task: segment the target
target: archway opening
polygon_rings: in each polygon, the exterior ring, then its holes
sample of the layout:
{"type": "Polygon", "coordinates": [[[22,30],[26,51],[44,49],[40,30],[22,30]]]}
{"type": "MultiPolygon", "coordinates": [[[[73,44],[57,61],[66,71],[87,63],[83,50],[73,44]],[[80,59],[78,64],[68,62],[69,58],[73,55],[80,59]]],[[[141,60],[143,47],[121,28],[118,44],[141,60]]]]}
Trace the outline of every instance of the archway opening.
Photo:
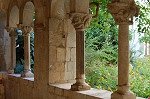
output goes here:
{"type": "Polygon", "coordinates": [[[17,27],[17,24],[19,24],[19,10],[17,6],[16,6],[12,7],[12,8],[10,12],[9,21],[9,27],[17,27]]]}
{"type": "Polygon", "coordinates": [[[8,15],[9,19],[8,22],[10,22],[6,25],[8,25],[7,30],[8,33],[9,31],[8,35],[9,33],[9,41],[10,39],[9,47],[10,45],[9,49],[10,51],[9,50],[10,54],[10,56],[9,60],[10,58],[10,63],[7,71],[9,72],[7,73],[14,73],[14,70],[16,66],[16,37],[17,33],[16,29],[17,31],[16,27],[17,29],[17,24],[19,24],[19,10],[17,6],[15,6],[17,5],[13,6],[9,13],[9,17],[8,15]]]}
{"type": "Polygon", "coordinates": [[[20,72],[25,71],[26,67],[25,65],[29,64],[29,65],[28,69],[29,67],[32,71],[33,73],[34,61],[34,28],[35,12],[35,8],[33,3],[29,1],[30,2],[26,2],[26,3],[23,10],[23,21],[22,26],[20,30],[18,30],[17,41],[17,49],[16,47],[17,53],[16,52],[17,56],[17,66],[18,68],[16,70],[17,73],[22,73],[20,72]],[[28,53],[25,51],[29,50],[28,53]],[[29,35],[28,36],[28,37],[25,36],[29,35]],[[28,57],[28,59],[27,59],[26,57],[28,57]],[[28,62],[26,61],[28,60],[28,62]],[[29,33],[26,33],[27,32],[29,33]],[[29,48],[26,48],[27,47],[29,48]]]}

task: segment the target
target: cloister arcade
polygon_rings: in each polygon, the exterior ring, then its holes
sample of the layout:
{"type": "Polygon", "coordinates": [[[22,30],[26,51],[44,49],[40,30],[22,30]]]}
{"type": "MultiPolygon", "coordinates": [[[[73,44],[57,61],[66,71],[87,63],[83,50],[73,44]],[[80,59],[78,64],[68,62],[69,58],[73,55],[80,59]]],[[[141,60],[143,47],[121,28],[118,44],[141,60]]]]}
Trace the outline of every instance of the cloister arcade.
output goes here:
{"type": "Polygon", "coordinates": [[[84,31],[89,23],[92,16],[89,12],[89,0],[0,0],[0,71],[6,71],[4,72],[0,72],[0,99],[66,99],[136,99],[136,97],[133,93],[129,91],[129,42],[128,38],[129,30],[129,25],[133,24],[132,18],[138,15],[139,10],[134,1],[135,0],[114,0],[108,5],[108,9],[114,18],[119,29],[119,47],[118,52],[119,56],[118,61],[118,87],[116,92],[111,92],[103,90],[92,89],[85,81],[84,62],[84,31]],[[16,65],[16,46],[17,30],[20,30],[23,36],[24,40],[24,71],[20,74],[14,74],[14,69],[16,65]],[[31,71],[30,63],[30,33],[34,31],[34,75],[31,71]]]}

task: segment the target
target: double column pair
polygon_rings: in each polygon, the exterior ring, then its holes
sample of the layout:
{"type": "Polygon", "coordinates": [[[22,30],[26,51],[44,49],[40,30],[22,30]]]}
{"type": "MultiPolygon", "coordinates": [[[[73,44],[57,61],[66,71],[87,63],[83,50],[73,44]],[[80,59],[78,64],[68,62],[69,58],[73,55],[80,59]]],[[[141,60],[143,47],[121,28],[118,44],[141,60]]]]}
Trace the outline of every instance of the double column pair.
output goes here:
{"type": "MultiPolygon", "coordinates": [[[[134,99],[136,98],[134,94],[132,94],[129,90],[129,25],[133,24],[133,17],[137,15],[138,15],[139,10],[134,1],[135,0],[130,0],[133,2],[130,2],[122,0],[118,1],[119,0],[114,1],[110,4],[108,5],[108,9],[114,18],[117,25],[119,25],[118,42],[118,87],[117,91],[112,94],[111,98],[114,99],[134,99]]],[[[70,18],[74,27],[76,31],[76,83],[71,86],[71,90],[79,91],[82,90],[89,90],[90,88],[90,86],[86,83],[85,82],[84,62],[84,29],[86,28],[87,24],[91,18],[89,14],[79,13],[71,13],[70,16],[70,18]]]]}
{"type": "Polygon", "coordinates": [[[6,28],[9,33],[9,35],[11,39],[11,64],[8,70],[8,73],[14,73],[14,69],[16,66],[16,41],[17,33],[17,29],[20,29],[22,31],[24,39],[24,70],[21,74],[21,77],[32,77],[34,76],[32,72],[31,73],[30,62],[31,64],[30,59],[30,32],[33,30],[31,26],[26,26],[18,25],[18,27],[16,28],[6,28]]]}

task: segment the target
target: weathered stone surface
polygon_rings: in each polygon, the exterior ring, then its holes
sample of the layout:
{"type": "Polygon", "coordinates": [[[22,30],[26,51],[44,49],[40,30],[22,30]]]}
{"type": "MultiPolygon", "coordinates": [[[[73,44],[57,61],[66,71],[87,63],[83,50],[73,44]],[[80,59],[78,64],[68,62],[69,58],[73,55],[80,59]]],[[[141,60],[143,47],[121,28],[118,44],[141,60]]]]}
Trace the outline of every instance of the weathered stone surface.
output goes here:
{"type": "Polygon", "coordinates": [[[66,52],[65,48],[58,47],[57,50],[57,61],[60,62],[65,62],[65,58],[66,60],[65,56],[66,58],[65,54],[66,56],[66,52]]]}
{"type": "Polygon", "coordinates": [[[75,72],[76,70],[76,62],[75,62],[69,61],[71,62],[67,62],[67,71],[70,72],[75,72]]]}
{"type": "Polygon", "coordinates": [[[129,92],[128,92],[124,94],[120,94],[116,92],[115,92],[111,95],[111,99],[136,99],[136,97],[133,93],[129,92]]]}
{"type": "MultiPolygon", "coordinates": [[[[4,29],[5,26],[14,27],[18,24],[21,23],[25,25],[30,25],[34,26],[35,36],[35,65],[34,70],[35,76],[34,81],[30,78],[20,78],[20,75],[8,75],[8,78],[5,79],[5,91],[6,99],[56,99],[110,99],[110,92],[105,92],[103,91],[97,92],[89,90],[87,91],[79,91],[75,92],[70,90],[71,84],[66,84],[55,86],[49,85],[49,83],[53,84],[55,83],[74,82],[76,77],[77,83],[78,84],[74,84],[76,89],[80,89],[80,87],[84,87],[83,89],[89,89],[89,86],[83,86],[87,84],[84,81],[84,49],[84,43],[83,45],[84,40],[83,31],[88,23],[90,18],[89,11],[89,0],[51,0],[51,2],[47,0],[43,0],[39,1],[37,0],[33,0],[33,3],[28,0],[0,0],[0,14],[4,13],[5,17],[0,16],[0,52],[2,56],[0,56],[0,63],[2,63],[6,60],[5,64],[7,69],[12,65],[10,59],[15,59],[11,57],[11,43],[10,39],[8,35],[4,29]],[[32,18],[35,13],[36,20],[33,22],[32,18]],[[34,6],[36,10],[34,14],[34,12],[34,6]],[[76,69],[76,63],[78,67],[76,71],[76,69]],[[7,17],[7,22],[5,21],[7,17]],[[76,40],[78,42],[76,45],[76,40]],[[76,49],[78,50],[76,54],[76,49]]],[[[113,11],[112,10],[112,14],[115,19],[119,25],[123,22],[126,23],[131,23],[133,17],[138,9],[135,5],[131,6],[130,2],[123,0],[123,3],[127,3],[120,6],[119,3],[113,4],[112,6],[117,4],[119,10],[122,6],[124,11],[123,13],[119,14],[113,11]],[[129,14],[126,18],[126,11],[129,14]],[[124,5],[125,5],[127,9],[124,9],[124,5]],[[125,14],[125,16],[121,16],[121,14],[125,14]],[[128,8],[132,8],[129,11],[128,8]]],[[[123,81],[128,86],[128,65],[123,67],[124,71],[120,70],[118,71],[124,72],[125,70],[125,74],[119,73],[119,85],[121,86],[123,81]]],[[[0,99],[4,99],[2,97],[4,87],[0,85],[0,99]]],[[[120,62],[121,64],[128,63],[128,59],[124,54],[120,54],[126,58],[124,62],[120,62]]],[[[130,99],[129,95],[124,97],[130,99]]],[[[125,43],[120,45],[125,45],[128,43],[124,42],[125,43]]],[[[113,2],[118,1],[119,0],[113,0],[113,2]]],[[[116,7],[115,5],[111,10],[116,7]]],[[[127,29],[121,31],[127,31],[127,29]]],[[[122,92],[123,90],[119,91],[122,92]]]]}
{"type": "Polygon", "coordinates": [[[71,61],[75,62],[76,60],[76,48],[71,48],[71,61]]]}
{"type": "Polygon", "coordinates": [[[1,83],[0,86],[0,99],[4,99],[4,87],[1,83]]]}
{"type": "Polygon", "coordinates": [[[66,51],[66,61],[71,61],[71,48],[68,48],[67,46],[66,51]]]}
{"type": "Polygon", "coordinates": [[[133,24],[133,17],[138,15],[139,11],[138,6],[136,5],[134,0],[129,1],[131,2],[125,1],[117,1],[115,0],[111,2],[113,3],[108,4],[108,9],[114,18],[117,25],[119,25],[119,27],[118,32],[119,30],[118,37],[118,86],[117,91],[113,93],[111,99],[134,99],[137,97],[129,91],[129,25],[133,24]],[[116,8],[117,6],[117,10],[116,8]]]}

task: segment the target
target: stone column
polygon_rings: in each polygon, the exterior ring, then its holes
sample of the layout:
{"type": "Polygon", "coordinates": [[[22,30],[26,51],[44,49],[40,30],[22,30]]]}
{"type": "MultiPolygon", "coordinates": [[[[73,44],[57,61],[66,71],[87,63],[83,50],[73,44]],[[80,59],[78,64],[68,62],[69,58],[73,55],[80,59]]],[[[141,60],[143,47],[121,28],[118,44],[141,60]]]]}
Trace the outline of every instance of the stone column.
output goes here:
{"type": "Polygon", "coordinates": [[[34,77],[34,75],[31,71],[30,64],[30,33],[32,29],[32,27],[30,26],[23,26],[22,29],[24,40],[24,71],[21,75],[21,77],[34,77]]]}
{"type": "Polygon", "coordinates": [[[133,93],[129,91],[129,36],[129,24],[130,26],[133,22],[133,16],[138,15],[138,11],[139,11],[137,6],[135,5],[134,1],[129,3],[130,2],[122,1],[118,2],[114,0],[111,4],[108,5],[108,8],[110,12],[114,18],[117,25],[119,25],[118,42],[118,87],[116,92],[115,92],[111,95],[111,99],[136,99],[136,97],[133,93]]]}
{"type": "Polygon", "coordinates": [[[14,73],[14,69],[16,66],[16,39],[17,33],[16,32],[16,28],[10,27],[6,27],[7,32],[9,32],[9,34],[11,42],[11,63],[7,71],[7,72],[11,74],[14,73]]]}
{"type": "Polygon", "coordinates": [[[76,83],[71,86],[71,90],[75,91],[88,90],[90,89],[90,87],[85,81],[85,72],[84,68],[85,70],[84,64],[85,66],[84,61],[84,41],[85,43],[84,38],[84,30],[86,26],[89,21],[90,17],[91,18],[89,14],[77,13],[72,13],[70,17],[71,17],[72,23],[76,31],[76,83]]]}

